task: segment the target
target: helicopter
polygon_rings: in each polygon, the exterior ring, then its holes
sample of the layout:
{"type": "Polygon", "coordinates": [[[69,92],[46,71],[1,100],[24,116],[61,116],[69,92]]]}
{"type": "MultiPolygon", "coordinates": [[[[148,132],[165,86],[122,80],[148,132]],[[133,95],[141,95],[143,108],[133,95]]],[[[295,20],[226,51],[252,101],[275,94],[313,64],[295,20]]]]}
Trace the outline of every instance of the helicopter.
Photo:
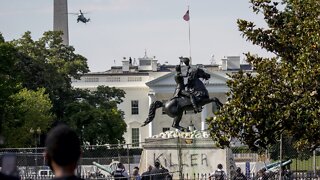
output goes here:
{"type": "Polygon", "coordinates": [[[71,13],[69,14],[74,14],[78,16],[77,19],[77,23],[79,23],[79,21],[83,23],[86,23],[90,21],[90,18],[87,18],[83,15],[87,13],[83,13],[80,9],[79,12],[80,13],[71,13]]]}

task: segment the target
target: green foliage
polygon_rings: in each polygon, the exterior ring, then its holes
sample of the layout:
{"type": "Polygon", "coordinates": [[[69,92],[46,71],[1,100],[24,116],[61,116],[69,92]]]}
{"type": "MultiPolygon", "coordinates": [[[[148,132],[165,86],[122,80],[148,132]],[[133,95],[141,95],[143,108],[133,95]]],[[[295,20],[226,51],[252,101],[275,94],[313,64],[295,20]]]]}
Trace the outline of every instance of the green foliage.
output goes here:
{"type": "Polygon", "coordinates": [[[71,85],[71,78],[79,79],[82,73],[88,72],[88,68],[86,58],[74,52],[76,50],[71,46],[62,45],[61,32],[45,32],[43,36],[38,40],[33,40],[30,32],[26,32],[20,39],[9,42],[5,42],[1,34],[0,35],[0,128],[2,135],[6,138],[5,147],[28,147],[37,145],[33,138],[37,135],[35,131],[41,128],[41,134],[45,134],[47,130],[54,120],[61,120],[65,121],[76,129],[83,142],[87,142],[90,144],[100,144],[124,142],[123,135],[126,130],[126,125],[123,119],[123,112],[117,109],[117,105],[122,102],[125,92],[116,88],[102,87],[98,87],[96,91],[73,89],[71,85]],[[34,133],[29,133],[32,128],[34,133]]]}
{"type": "MultiPolygon", "coordinates": [[[[313,154],[314,153],[307,150],[305,151],[298,151],[293,147],[292,142],[292,138],[290,137],[283,137],[282,142],[282,159],[288,160],[290,159],[294,159],[296,158],[300,160],[306,160],[312,157],[313,154]]],[[[280,156],[280,150],[279,152],[280,146],[280,141],[277,142],[277,143],[271,146],[268,150],[269,154],[271,159],[276,160],[278,160],[280,156]]]]}
{"type": "Polygon", "coordinates": [[[36,130],[37,128],[41,129],[41,133],[45,133],[51,124],[53,119],[51,112],[52,105],[50,100],[47,94],[45,94],[45,89],[41,88],[36,91],[28,90],[24,88],[16,94],[12,95],[10,98],[13,106],[8,109],[6,121],[3,122],[3,127],[5,142],[6,147],[30,147],[36,145],[33,137],[35,134],[30,133],[30,129],[36,130]]]}
{"type": "Polygon", "coordinates": [[[320,123],[319,119],[320,113],[319,107],[320,103],[320,62],[320,37],[319,33],[320,27],[320,4],[318,0],[284,0],[279,3],[268,0],[251,0],[252,7],[254,12],[263,14],[268,28],[257,28],[254,23],[243,20],[238,20],[239,29],[247,40],[275,54],[274,58],[263,58],[247,53],[247,61],[255,67],[256,73],[240,72],[230,76],[232,80],[228,81],[230,100],[217,115],[217,117],[208,119],[213,139],[217,141],[220,146],[228,146],[231,138],[237,138],[254,150],[261,148],[265,148],[276,143],[280,138],[281,134],[292,138],[292,143],[293,147],[299,150],[310,150],[314,149],[320,145],[320,123]]]}
{"type": "Polygon", "coordinates": [[[16,77],[14,76],[15,70],[14,72],[14,67],[18,59],[17,54],[17,50],[11,45],[7,43],[0,43],[0,57],[1,61],[0,66],[0,106],[4,105],[8,98],[13,92],[16,89],[17,83],[16,77]]]}
{"type": "Polygon", "coordinates": [[[23,59],[25,58],[14,46],[4,41],[4,40],[1,34],[0,35],[0,133],[1,135],[1,130],[2,124],[6,117],[6,111],[7,109],[10,105],[10,96],[18,92],[21,87],[20,84],[20,72],[17,67],[17,63],[23,59]]]}
{"type": "Polygon", "coordinates": [[[0,43],[4,43],[5,41],[3,36],[1,32],[0,33],[0,43]]]}
{"type": "Polygon", "coordinates": [[[83,142],[92,145],[111,144],[115,144],[124,142],[123,134],[126,130],[126,124],[123,118],[123,112],[117,109],[117,105],[121,103],[125,93],[124,91],[119,89],[103,86],[98,86],[96,91],[81,90],[77,89],[78,100],[72,103],[68,104],[66,111],[66,116],[65,121],[69,124],[76,129],[83,142]]]}
{"type": "Polygon", "coordinates": [[[53,110],[59,120],[63,118],[65,108],[68,103],[72,102],[71,81],[71,77],[78,79],[81,74],[88,72],[88,68],[86,60],[83,56],[74,53],[75,49],[73,47],[62,44],[61,32],[56,32],[50,31],[44,33],[43,37],[36,41],[33,40],[30,32],[26,32],[20,39],[12,41],[12,44],[19,49],[19,52],[29,57],[19,62],[18,66],[23,75],[22,86],[34,90],[40,87],[44,87],[49,94],[50,98],[53,103],[53,110]]]}

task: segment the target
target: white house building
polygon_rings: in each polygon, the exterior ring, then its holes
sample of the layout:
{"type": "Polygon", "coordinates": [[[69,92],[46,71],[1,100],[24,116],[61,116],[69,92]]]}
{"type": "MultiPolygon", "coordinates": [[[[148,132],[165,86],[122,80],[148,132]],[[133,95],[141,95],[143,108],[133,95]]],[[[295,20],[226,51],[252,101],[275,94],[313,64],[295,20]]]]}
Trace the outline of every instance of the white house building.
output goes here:
{"type": "MultiPolygon", "coordinates": [[[[153,122],[144,127],[141,126],[148,116],[149,105],[155,100],[164,101],[172,98],[176,85],[174,79],[175,71],[174,73],[175,65],[160,65],[155,58],[150,58],[145,55],[143,58],[138,58],[138,65],[134,65],[131,58],[123,60],[123,66],[112,66],[110,70],[103,72],[95,72],[84,74],[80,80],[73,80],[72,85],[77,88],[83,88],[93,90],[99,85],[103,85],[122,89],[126,92],[124,100],[118,107],[125,113],[124,118],[127,125],[127,131],[124,136],[126,143],[131,143],[135,146],[140,146],[144,139],[168,130],[173,130],[172,125],[173,119],[163,113],[161,107],[157,110],[155,118],[153,122]]],[[[211,78],[205,83],[211,97],[218,97],[223,104],[226,100],[225,94],[228,90],[226,84],[227,78],[227,73],[231,73],[240,69],[251,70],[250,65],[240,65],[240,56],[231,56],[222,60],[222,66],[214,65],[192,65],[192,67],[199,66],[212,75],[211,78]]],[[[180,124],[185,127],[189,126],[192,121],[196,129],[204,131],[207,127],[205,121],[205,117],[213,116],[211,104],[204,106],[202,112],[197,114],[189,112],[184,115],[180,124]]]]}

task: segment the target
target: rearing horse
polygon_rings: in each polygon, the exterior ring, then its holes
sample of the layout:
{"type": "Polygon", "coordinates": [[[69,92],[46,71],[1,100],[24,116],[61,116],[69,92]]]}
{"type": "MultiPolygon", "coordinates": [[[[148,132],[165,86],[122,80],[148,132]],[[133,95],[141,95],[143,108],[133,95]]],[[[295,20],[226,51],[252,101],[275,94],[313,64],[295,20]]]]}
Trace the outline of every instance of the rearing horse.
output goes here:
{"type": "MultiPolygon", "coordinates": [[[[173,127],[182,131],[187,131],[187,129],[179,125],[184,111],[188,110],[192,110],[194,109],[191,102],[189,97],[183,96],[175,98],[168,101],[164,104],[160,101],[155,101],[150,105],[148,117],[142,126],[144,126],[151,122],[154,119],[156,110],[157,108],[164,107],[164,110],[168,116],[174,118],[172,126],[173,127]]],[[[187,85],[188,91],[194,95],[198,106],[202,106],[209,103],[214,102],[218,109],[223,105],[218,98],[214,97],[215,98],[210,98],[207,90],[200,78],[207,80],[210,78],[210,74],[206,73],[202,68],[196,68],[190,72],[187,85]]]]}

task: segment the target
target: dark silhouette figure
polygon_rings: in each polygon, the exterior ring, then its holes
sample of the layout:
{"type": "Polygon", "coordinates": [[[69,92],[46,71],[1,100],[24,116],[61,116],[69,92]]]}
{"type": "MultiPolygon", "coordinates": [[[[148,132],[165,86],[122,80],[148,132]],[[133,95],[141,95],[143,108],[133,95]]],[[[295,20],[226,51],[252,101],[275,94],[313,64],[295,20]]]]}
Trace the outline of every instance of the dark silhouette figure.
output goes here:
{"type": "Polygon", "coordinates": [[[286,180],[292,180],[293,178],[293,173],[290,171],[290,167],[289,166],[285,166],[281,168],[282,170],[283,179],[286,180]]]}
{"type": "Polygon", "coordinates": [[[148,171],[143,172],[141,176],[143,178],[140,180],[151,180],[151,174],[150,174],[152,169],[154,168],[150,165],[147,170],[148,171]]]}
{"type": "Polygon", "coordinates": [[[3,180],[19,180],[20,178],[14,176],[8,175],[6,175],[0,172],[0,179],[3,180]]]}
{"type": "Polygon", "coordinates": [[[241,168],[239,166],[236,170],[236,174],[233,178],[233,180],[247,180],[246,176],[241,172],[241,168]]]}
{"type": "Polygon", "coordinates": [[[121,179],[125,180],[129,179],[129,175],[128,174],[125,170],[125,168],[124,166],[121,162],[117,164],[117,169],[110,174],[114,177],[115,180],[117,179],[121,179]]]}
{"type": "Polygon", "coordinates": [[[218,169],[208,177],[210,178],[208,179],[213,180],[226,180],[227,178],[225,172],[224,172],[222,164],[218,164],[217,167],[218,169]]]}
{"type": "Polygon", "coordinates": [[[161,166],[160,162],[158,161],[157,160],[154,164],[155,167],[150,171],[151,177],[152,180],[167,180],[167,178],[169,175],[169,174],[168,170],[162,167],[161,166]]]}
{"type": "Polygon", "coordinates": [[[54,180],[80,180],[82,179],[75,176],[75,170],[77,166],[77,163],[80,157],[81,152],[80,141],[78,137],[74,131],[65,125],[58,125],[50,130],[47,135],[46,142],[45,159],[55,175],[54,180]]]}
{"type": "Polygon", "coordinates": [[[264,169],[262,169],[258,171],[258,175],[257,180],[268,180],[269,179],[267,173],[266,175],[266,170],[264,169]]]}

